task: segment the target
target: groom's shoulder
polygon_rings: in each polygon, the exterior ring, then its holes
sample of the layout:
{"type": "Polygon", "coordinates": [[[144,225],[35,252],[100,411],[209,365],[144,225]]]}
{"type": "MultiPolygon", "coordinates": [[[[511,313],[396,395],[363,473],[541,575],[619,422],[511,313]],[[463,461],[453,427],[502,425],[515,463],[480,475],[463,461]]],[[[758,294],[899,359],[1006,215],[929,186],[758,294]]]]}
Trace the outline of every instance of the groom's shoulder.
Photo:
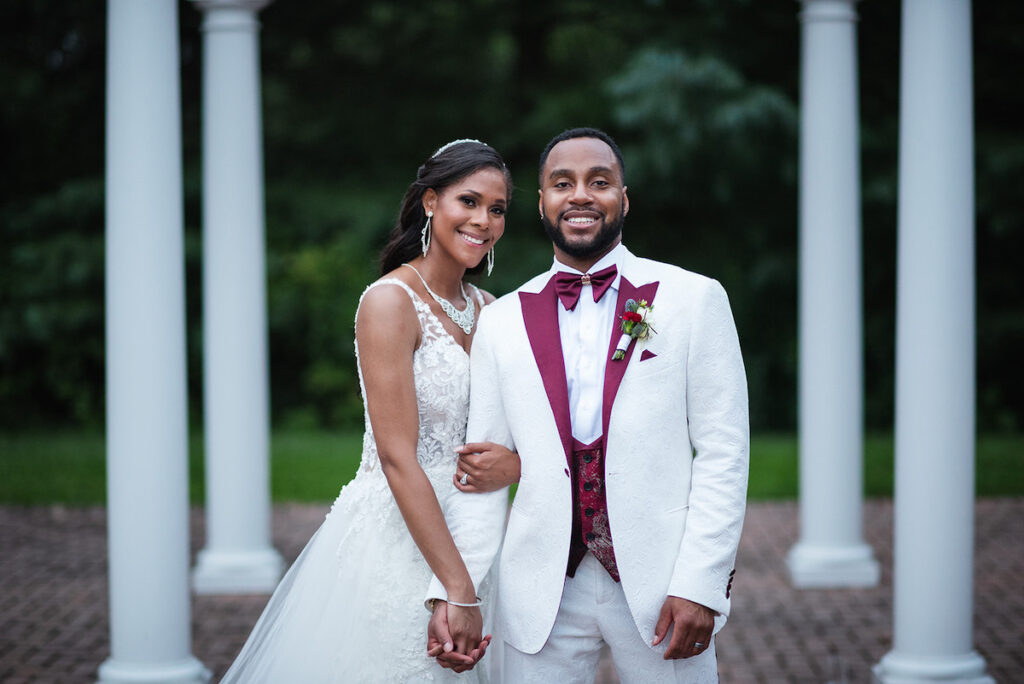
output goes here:
{"type": "Polygon", "coordinates": [[[522,315],[522,306],[520,294],[525,293],[534,293],[539,292],[550,278],[550,272],[544,272],[529,280],[516,289],[496,299],[484,308],[480,318],[499,320],[508,320],[509,317],[521,319],[522,315]]]}
{"type": "Polygon", "coordinates": [[[546,271],[528,280],[514,290],[498,298],[491,306],[501,305],[499,308],[513,308],[518,309],[521,305],[521,294],[525,293],[532,294],[540,292],[551,278],[551,271],[546,271]]]}

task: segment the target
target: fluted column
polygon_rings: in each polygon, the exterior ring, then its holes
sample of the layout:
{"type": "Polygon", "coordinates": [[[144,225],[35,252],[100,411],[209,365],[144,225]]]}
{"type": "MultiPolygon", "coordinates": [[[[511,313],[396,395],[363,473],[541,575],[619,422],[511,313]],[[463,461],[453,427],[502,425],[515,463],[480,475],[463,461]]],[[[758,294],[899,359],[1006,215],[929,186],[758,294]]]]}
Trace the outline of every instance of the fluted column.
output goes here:
{"type": "Polygon", "coordinates": [[[107,493],[111,656],[99,667],[99,679],[103,684],[157,682],[189,684],[208,681],[209,673],[191,653],[189,583],[188,464],[180,86],[177,9],[175,0],[110,0],[108,6],[106,146],[106,295],[107,493]]]}
{"type": "Polygon", "coordinates": [[[257,11],[267,3],[263,0],[202,0],[197,3],[203,14],[203,217],[204,389],[207,540],[194,572],[194,587],[198,593],[244,593],[272,591],[281,576],[283,561],[270,542],[268,378],[262,143],[257,11]]]}
{"type": "Polygon", "coordinates": [[[973,650],[973,561],[975,412],[974,205],[971,10],[969,0],[904,0],[902,11],[897,301],[894,556],[894,615],[893,648],[874,669],[876,681],[892,684],[933,682],[990,683],[983,658],[973,650]]]}
{"type": "Polygon", "coordinates": [[[791,580],[796,587],[872,586],[879,581],[879,569],[871,548],[863,541],[863,365],[861,271],[861,230],[856,49],[856,14],[853,0],[803,0],[802,23],[799,240],[800,275],[799,298],[799,362],[800,538],[787,557],[791,580]]]}

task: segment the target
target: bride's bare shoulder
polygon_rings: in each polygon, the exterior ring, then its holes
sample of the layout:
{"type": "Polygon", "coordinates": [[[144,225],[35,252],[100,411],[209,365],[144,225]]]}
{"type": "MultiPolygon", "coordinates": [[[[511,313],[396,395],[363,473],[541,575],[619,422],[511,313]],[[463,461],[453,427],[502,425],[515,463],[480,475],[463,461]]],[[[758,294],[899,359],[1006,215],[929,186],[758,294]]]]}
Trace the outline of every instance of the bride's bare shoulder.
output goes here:
{"type": "Polygon", "coordinates": [[[369,286],[361,299],[357,313],[356,322],[357,335],[368,333],[376,337],[413,332],[418,336],[419,328],[418,319],[408,283],[392,274],[388,274],[369,286]],[[394,282],[401,281],[406,287],[394,282]]]}

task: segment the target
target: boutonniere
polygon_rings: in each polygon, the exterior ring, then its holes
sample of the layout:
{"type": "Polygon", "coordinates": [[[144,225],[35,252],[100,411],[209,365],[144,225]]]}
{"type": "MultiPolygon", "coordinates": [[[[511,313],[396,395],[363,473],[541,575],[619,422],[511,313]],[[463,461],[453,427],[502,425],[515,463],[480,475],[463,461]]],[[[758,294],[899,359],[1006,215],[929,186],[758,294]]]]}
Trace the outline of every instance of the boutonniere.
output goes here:
{"type": "Polygon", "coordinates": [[[643,299],[638,302],[630,298],[625,304],[625,310],[620,317],[622,334],[617,344],[616,349],[612,357],[613,362],[625,359],[625,353],[632,339],[645,340],[657,332],[653,327],[653,318],[651,314],[654,306],[643,299]]]}

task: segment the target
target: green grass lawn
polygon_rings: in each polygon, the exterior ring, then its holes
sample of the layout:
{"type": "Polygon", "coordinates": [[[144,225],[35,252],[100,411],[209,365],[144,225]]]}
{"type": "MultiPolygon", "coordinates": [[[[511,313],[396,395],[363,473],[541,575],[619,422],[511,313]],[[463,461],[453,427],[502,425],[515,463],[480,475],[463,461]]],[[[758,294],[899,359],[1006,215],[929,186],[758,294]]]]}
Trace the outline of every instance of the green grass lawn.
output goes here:
{"type": "MultiPolygon", "coordinates": [[[[29,504],[54,503],[81,504],[102,503],[105,499],[105,441],[101,432],[70,431],[46,433],[0,433],[0,503],[29,504]]],[[[276,430],[272,437],[272,494],[275,501],[327,502],[333,500],[342,484],[352,477],[357,467],[362,440],[360,433],[307,430],[276,430]]],[[[797,442],[794,435],[757,435],[752,439],[749,495],[751,499],[785,499],[797,496],[797,442]]],[[[979,437],[976,450],[978,496],[1024,496],[1024,435],[979,437]]],[[[891,496],[893,484],[893,437],[875,434],[865,440],[865,492],[870,497],[891,496]]],[[[193,502],[202,503],[204,496],[201,435],[193,435],[190,441],[190,494],[193,502]]]]}

